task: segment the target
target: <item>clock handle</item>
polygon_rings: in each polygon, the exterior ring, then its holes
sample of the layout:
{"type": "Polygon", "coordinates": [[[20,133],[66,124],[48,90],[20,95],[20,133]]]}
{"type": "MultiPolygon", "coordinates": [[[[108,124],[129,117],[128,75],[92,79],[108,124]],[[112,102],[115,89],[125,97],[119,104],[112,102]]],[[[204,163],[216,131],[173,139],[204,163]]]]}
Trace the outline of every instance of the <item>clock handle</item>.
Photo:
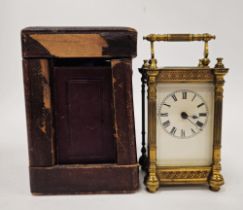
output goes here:
{"type": "Polygon", "coordinates": [[[216,37],[215,35],[211,35],[207,33],[203,33],[205,34],[151,34],[143,37],[143,39],[147,40],[151,42],[158,41],[166,41],[173,42],[190,41],[202,41],[207,42],[211,40],[211,39],[215,39],[216,37]]]}
{"type": "Polygon", "coordinates": [[[154,49],[154,42],[157,41],[179,42],[186,41],[204,41],[204,58],[199,60],[199,67],[206,67],[209,65],[210,61],[208,58],[208,53],[209,55],[208,48],[208,41],[212,40],[210,39],[215,39],[216,37],[215,35],[207,34],[209,33],[205,33],[203,34],[150,34],[146,36],[143,37],[143,39],[149,41],[151,44],[151,53],[150,68],[152,69],[156,69],[157,67],[157,62],[155,58],[154,49]]]}

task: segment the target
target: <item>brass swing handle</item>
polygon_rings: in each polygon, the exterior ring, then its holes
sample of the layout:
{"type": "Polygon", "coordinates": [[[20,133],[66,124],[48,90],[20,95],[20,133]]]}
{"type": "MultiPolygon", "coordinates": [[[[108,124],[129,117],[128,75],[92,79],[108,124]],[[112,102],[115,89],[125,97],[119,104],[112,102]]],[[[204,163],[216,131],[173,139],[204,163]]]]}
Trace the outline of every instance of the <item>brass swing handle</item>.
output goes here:
{"type": "Polygon", "coordinates": [[[215,39],[216,37],[215,35],[207,34],[209,33],[206,33],[202,34],[151,34],[143,37],[143,39],[150,41],[151,45],[151,51],[150,68],[155,69],[157,68],[157,62],[155,58],[154,47],[154,42],[157,41],[167,41],[171,42],[190,41],[204,41],[204,55],[203,59],[200,59],[199,62],[198,66],[201,67],[208,67],[210,61],[208,57],[209,52],[208,47],[208,41],[212,40],[210,39],[215,39]]]}
{"type": "Polygon", "coordinates": [[[209,33],[205,33],[203,34],[151,34],[143,37],[143,39],[147,40],[151,42],[158,41],[167,41],[171,42],[189,41],[203,41],[207,42],[211,40],[211,39],[215,39],[216,37],[215,35],[207,34],[209,33]]]}

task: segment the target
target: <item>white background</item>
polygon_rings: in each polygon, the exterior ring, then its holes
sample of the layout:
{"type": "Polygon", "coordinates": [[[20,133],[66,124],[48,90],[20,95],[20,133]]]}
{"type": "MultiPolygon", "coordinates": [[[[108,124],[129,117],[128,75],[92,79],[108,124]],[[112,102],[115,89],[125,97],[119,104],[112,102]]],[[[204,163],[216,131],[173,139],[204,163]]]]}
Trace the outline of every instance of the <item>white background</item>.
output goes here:
{"type": "MultiPolygon", "coordinates": [[[[98,1],[90,0],[83,1],[79,0],[43,0],[39,1],[29,0],[0,0],[0,118],[0,210],[18,209],[30,210],[99,209],[188,209],[233,209],[243,209],[243,186],[242,182],[243,176],[242,152],[243,146],[242,132],[243,118],[243,101],[241,92],[243,88],[243,67],[242,63],[243,49],[243,2],[239,0],[163,0],[125,0],[121,1],[109,0],[98,1]],[[138,32],[138,55],[133,64],[134,70],[133,82],[138,153],[140,149],[141,114],[140,105],[140,76],[137,70],[142,64],[142,60],[149,57],[149,46],[147,42],[142,40],[142,36],[151,33],[201,33],[208,32],[217,35],[217,39],[210,42],[210,57],[214,66],[215,58],[221,56],[225,58],[224,64],[231,69],[226,78],[224,110],[222,163],[224,176],[226,183],[218,193],[211,192],[205,187],[164,187],[154,194],[146,193],[142,183],[139,191],[133,194],[117,195],[50,196],[32,196],[29,190],[27,144],[21,59],[20,30],[27,26],[128,26],[136,28],[138,32]]],[[[196,65],[198,58],[202,58],[202,43],[164,43],[156,44],[157,56],[160,65],[196,65]]]]}

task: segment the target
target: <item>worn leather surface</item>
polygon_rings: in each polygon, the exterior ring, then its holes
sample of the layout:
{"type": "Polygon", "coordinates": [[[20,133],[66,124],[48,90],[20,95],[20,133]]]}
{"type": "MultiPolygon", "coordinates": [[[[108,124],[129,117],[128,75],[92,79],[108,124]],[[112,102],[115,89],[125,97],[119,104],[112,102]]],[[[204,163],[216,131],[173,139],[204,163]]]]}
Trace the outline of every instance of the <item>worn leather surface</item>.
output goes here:
{"type": "Polygon", "coordinates": [[[74,67],[71,66],[67,67],[54,67],[53,78],[53,88],[56,138],[57,163],[63,164],[72,163],[78,164],[91,163],[108,163],[115,162],[116,158],[115,142],[112,133],[113,135],[112,104],[111,68],[107,67],[91,66],[86,66],[74,67]]]}

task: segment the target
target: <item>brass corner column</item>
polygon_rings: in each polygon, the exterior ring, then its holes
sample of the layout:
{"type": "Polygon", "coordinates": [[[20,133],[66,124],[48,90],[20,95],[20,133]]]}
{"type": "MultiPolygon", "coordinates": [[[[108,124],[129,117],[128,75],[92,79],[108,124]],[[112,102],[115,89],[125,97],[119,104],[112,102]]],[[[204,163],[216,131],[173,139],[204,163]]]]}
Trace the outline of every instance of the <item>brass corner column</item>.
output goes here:
{"type": "Polygon", "coordinates": [[[215,111],[214,116],[214,135],[213,156],[213,161],[211,174],[209,178],[209,184],[210,188],[212,191],[216,191],[220,190],[220,188],[224,183],[224,179],[222,175],[221,174],[221,162],[220,164],[221,158],[221,140],[222,118],[223,99],[224,83],[224,76],[227,74],[228,70],[224,66],[222,62],[223,58],[217,58],[217,62],[216,64],[213,72],[215,77],[215,98],[214,107],[215,111]]]}
{"type": "Polygon", "coordinates": [[[147,71],[148,83],[148,131],[148,157],[150,161],[149,160],[148,170],[148,174],[145,179],[146,187],[147,185],[147,190],[150,192],[156,192],[159,187],[159,180],[156,173],[156,77],[158,74],[158,72],[155,66],[151,66],[153,60],[151,59],[150,67],[147,71]]]}

